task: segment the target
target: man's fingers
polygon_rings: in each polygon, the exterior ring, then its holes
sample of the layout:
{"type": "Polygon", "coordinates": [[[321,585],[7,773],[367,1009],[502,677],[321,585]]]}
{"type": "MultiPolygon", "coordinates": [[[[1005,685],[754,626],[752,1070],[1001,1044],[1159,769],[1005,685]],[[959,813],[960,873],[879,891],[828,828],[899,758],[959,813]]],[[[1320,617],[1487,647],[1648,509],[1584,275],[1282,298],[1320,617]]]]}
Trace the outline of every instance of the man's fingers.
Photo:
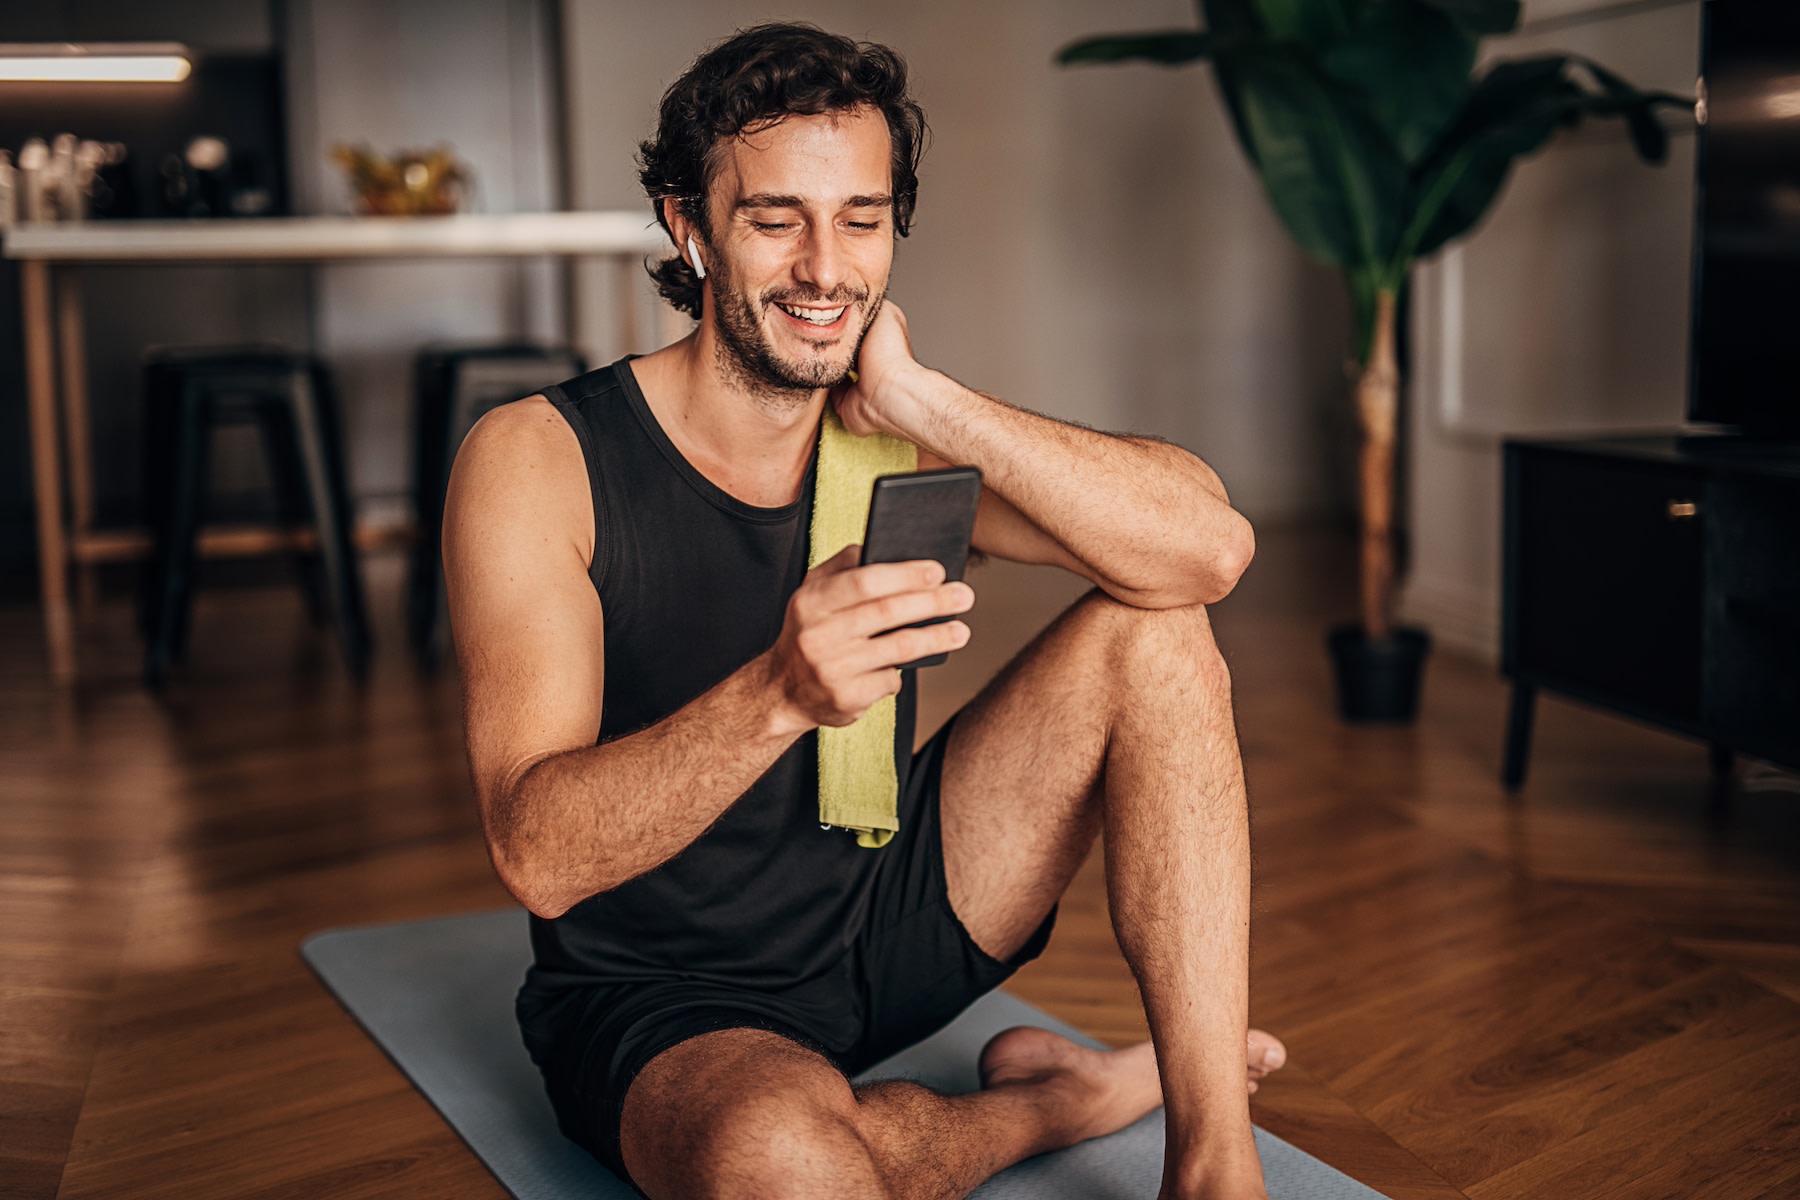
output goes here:
{"type": "Polygon", "coordinates": [[[827,615],[838,606],[831,601],[832,582],[856,569],[860,561],[861,549],[860,544],[852,543],[844,547],[831,557],[820,562],[809,571],[800,589],[791,600],[798,610],[815,615],[827,615]]]}
{"type": "MultiPolygon", "coordinates": [[[[886,596],[932,588],[944,581],[943,565],[933,560],[919,560],[910,562],[873,564],[831,571],[818,590],[817,597],[821,608],[827,612],[834,612],[886,596]]],[[[859,559],[861,548],[855,548],[859,559]]]]}
{"type": "Polygon", "coordinates": [[[969,641],[970,631],[963,622],[947,620],[915,629],[904,628],[934,618],[949,618],[972,607],[975,593],[965,582],[944,582],[944,567],[934,560],[860,565],[860,547],[852,545],[817,566],[792,602],[791,647],[820,700],[818,720],[833,724],[829,713],[861,715],[871,703],[898,688],[898,665],[960,648],[969,641]]]}
{"type": "Polygon", "coordinates": [[[969,641],[970,628],[962,621],[950,621],[945,623],[914,629],[901,629],[866,641],[847,663],[870,670],[889,668],[922,658],[959,649],[969,641]]]}
{"type": "Polygon", "coordinates": [[[841,611],[830,619],[837,632],[848,638],[867,638],[935,617],[952,616],[973,608],[974,592],[966,583],[953,582],[918,591],[911,591],[880,597],[841,611]]]}

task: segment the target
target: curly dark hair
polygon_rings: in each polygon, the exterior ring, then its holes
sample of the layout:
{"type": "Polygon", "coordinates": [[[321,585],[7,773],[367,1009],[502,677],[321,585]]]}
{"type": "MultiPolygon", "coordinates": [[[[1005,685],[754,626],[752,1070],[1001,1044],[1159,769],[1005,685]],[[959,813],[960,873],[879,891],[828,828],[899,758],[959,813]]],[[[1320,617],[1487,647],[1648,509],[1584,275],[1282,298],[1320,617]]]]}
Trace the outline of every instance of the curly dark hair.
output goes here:
{"type": "MultiPolygon", "coordinates": [[[[748,127],[790,115],[816,115],[866,105],[879,109],[886,121],[891,137],[893,214],[896,232],[903,237],[909,232],[917,195],[917,170],[929,135],[922,109],[908,94],[906,64],[899,54],[884,45],[855,41],[803,23],[765,23],[740,31],[704,52],[663,95],[656,134],[639,146],[640,178],[659,222],[674,240],[661,201],[676,198],[682,214],[710,238],[705,194],[718,169],[720,147],[748,127]]],[[[660,294],[673,306],[699,319],[701,312],[701,284],[680,250],[674,255],[646,267],[660,294]]]]}

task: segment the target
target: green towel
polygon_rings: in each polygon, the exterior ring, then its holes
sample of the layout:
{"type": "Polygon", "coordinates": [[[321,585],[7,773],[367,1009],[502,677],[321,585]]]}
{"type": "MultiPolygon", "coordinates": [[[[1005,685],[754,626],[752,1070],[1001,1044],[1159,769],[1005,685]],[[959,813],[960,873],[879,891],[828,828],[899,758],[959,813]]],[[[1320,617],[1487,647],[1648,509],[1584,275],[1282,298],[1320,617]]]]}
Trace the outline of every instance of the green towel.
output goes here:
{"type": "MultiPolygon", "coordinates": [[[[882,848],[897,830],[898,784],[895,767],[896,698],[888,695],[848,727],[822,727],[818,730],[819,816],[820,823],[856,832],[859,847],[882,848]]],[[[917,447],[901,439],[881,434],[861,438],[849,433],[829,403],[822,420],[816,468],[815,498],[810,535],[809,570],[841,551],[846,545],[863,541],[873,482],[880,476],[917,470],[917,447]]]]}

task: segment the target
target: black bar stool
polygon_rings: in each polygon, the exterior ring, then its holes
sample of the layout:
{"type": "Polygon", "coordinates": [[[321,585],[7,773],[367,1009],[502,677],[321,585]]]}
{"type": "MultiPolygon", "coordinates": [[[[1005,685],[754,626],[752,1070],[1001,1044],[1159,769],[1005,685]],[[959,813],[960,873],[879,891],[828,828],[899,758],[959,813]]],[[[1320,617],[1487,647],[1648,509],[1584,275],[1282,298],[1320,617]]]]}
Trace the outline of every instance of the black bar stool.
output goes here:
{"type": "Polygon", "coordinates": [[[145,683],[160,689],[170,665],[183,654],[187,642],[196,546],[204,510],[212,430],[229,424],[254,423],[259,427],[283,520],[309,520],[317,533],[317,550],[304,561],[303,582],[314,619],[328,615],[336,626],[345,661],[355,679],[366,675],[371,646],[360,577],[351,535],[351,508],[345,480],[334,391],[329,372],[318,358],[268,346],[219,349],[161,349],[146,355],[144,370],[147,410],[145,449],[147,506],[154,531],[154,550],[142,593],[141,621],[146,640],[145,683]]]}
{"type": "Polygon", "coordinates": [[[407,620],[410,641],[426,668],[436,667],[440,652],[439,633],[445,622],[444,592],[441,580],[441,539],[443,508],[451,465],[463,439],[479,418],[489,410],[586,372],[584,356],[569,348],[519,342],[481,345],[427,345],[415,358],[414,500],[419,532],[408,569],[407,620]]]}

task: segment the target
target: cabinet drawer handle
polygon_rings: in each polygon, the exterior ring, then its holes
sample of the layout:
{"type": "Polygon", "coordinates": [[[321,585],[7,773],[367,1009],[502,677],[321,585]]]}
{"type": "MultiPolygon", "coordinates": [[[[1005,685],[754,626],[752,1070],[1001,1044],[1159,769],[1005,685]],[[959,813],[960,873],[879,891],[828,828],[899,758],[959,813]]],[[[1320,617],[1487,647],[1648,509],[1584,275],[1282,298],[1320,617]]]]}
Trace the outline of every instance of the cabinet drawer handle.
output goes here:
{"type": "Polygon", "coordinates": [[[1689,500],[1669,500],[1666,510],[1668,519],[1673,520],[1679,520],[1692,519],[1698,515],[1698,506],[1696,502],[1689,500]]]}

